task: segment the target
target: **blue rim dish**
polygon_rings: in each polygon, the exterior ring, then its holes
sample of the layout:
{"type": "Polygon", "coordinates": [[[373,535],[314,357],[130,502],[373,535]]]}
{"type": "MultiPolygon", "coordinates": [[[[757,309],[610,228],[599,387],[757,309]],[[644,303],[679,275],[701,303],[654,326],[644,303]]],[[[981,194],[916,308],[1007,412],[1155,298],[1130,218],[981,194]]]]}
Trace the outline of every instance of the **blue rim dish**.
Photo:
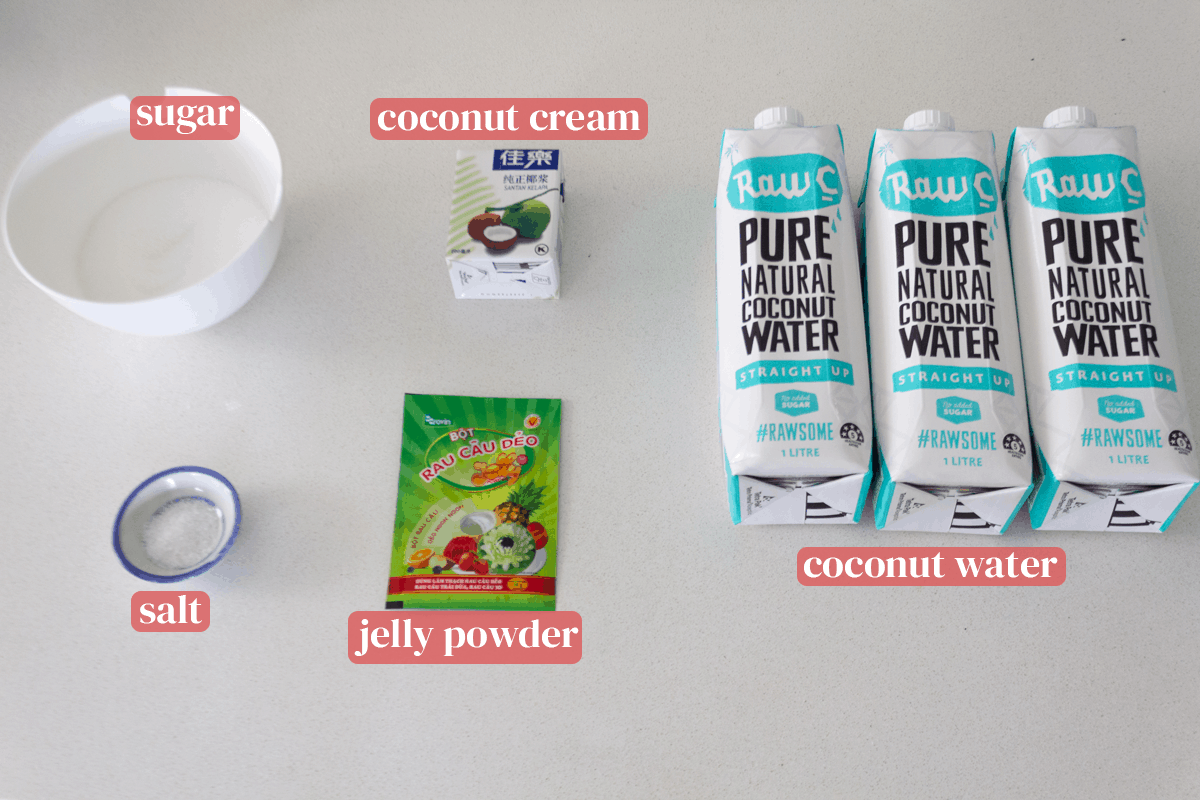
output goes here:
{"type": "Polygon", "coordinates": [[[121,506],[113,526],[113,547],[123,566],[132,574],[144,580],[160,583],[171,583],[181,581],[204,573],[221,561],[233,544],[239,533],[241,514],[240,499],[236,490],[230,482],[221,474],[206,468],[194,466],[181,466],[162,471],[146,479],[132,491],[121,506]],[[234,523],[229,538],[217,555],[194,569],[177,575],[161,575],[147,572],[133,565],[124,554],[120,542],[120,528],[124,515],[132,502],[148,485],[165,476],[182,472],[193,472],[205,474],[223,483],[229,490],[232,496],[234,508],[234,523]]]}

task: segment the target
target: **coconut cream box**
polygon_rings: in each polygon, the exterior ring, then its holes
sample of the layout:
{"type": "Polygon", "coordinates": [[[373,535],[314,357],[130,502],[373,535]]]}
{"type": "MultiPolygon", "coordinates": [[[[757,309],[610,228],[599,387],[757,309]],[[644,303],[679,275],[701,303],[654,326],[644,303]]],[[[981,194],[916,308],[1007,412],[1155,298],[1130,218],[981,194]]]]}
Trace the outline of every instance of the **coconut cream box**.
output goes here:
{"type": "Polygon", "coordinates": [[[1006,189],[1014,269],[1030,409],[1039,474],[1029,513],[1034,529],[1141,531],[1165,531],[1200,480],[1200,460],[1195,450],[1164,273],[1156,243],[1156,213],[1142,175],[1134,127],[1098,128],[1092,111],[1075,105],[1051,112],[1041,128],[1017,127],[1010,140],[1006,189]]]}
{"type": "Polygon", "coordinates": [[[796,109],[775,106],[757,115],[754,130],[729,129],[724,132],[716,197],[716,262],[720,424],[731,516],[735,524],[853,524],[859,521],[869,488],[872,469],[871,401],[855,220],[849,192],[840,129],[835,125],[806,128],[796,109]]]}
{"type": "Polygon", "coordinates": [[[508,148],[458,151],[455,167],[446,258],[453,287],[457,298],[487,299],[558,298],[559,287],[560,237],[564,191],[559,149],[508,148]]]}
{"type": "Polygon", "coordinates": [[[874,518],[878,529],[1003,534],[1031,488],[1032,458],[1012,277],[992,133],[955,131],[950,115],[932,111],[912,114],[902,129],[875,131],[863,191],[870,338],[876,434],[881,456],[874,518]]]}

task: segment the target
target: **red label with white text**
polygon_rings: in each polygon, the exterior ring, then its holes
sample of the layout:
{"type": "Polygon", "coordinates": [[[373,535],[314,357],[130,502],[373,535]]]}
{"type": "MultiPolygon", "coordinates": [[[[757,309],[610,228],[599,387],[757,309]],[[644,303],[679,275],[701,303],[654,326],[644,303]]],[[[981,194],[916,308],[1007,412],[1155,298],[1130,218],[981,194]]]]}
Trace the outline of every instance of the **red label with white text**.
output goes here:
{"type": "Polygon", "coordinates": [[[644,99],[635,98],[376,98],[370,106],[370,127],[372,136],[379,140],[637,140],[645,138],[648,130],[648,105],[644,99]]]}
{"type": "Polygon", "coordinates": [[[133,594],[131,600],[131,626],[139,632],[200,632],[208,629],[210,622],[210,599],[207,593],[202,591],[140,591],[133,594]]]}
{"type": "Polygon", "coordinates": [[[422,576],[410,577],[390,577],[389,582],[388,594],[396,594],[418,592],[444,593],[449,592],[511,592],[548,595],[553,596],[555,592],[555,577],[549,577],[518,575],[510,576],[505,575],[461,576],[452,575],[440,576],[422,576]]]}
{"type": "Polygon", "coordinates": [[[133,138],[140,140],[233,140],[240,134],[240,102],[233,96],[197,96],[137,96],[130,103],[130,132],[133,138]]]}
{"type": "Polygon", "coordinates": [[[799,583],[810,586],[1061,586],[1066,579],[1066,557],[1062,548],[1046,547],[810,547],[799,550],[797,564],[799,583]]]}
{"type": "Polygon", "coordinates": [[[355,612],[348,617],[348,658],[357,664],[415,664],[419,663],[472,664],[575,664],[582,656],[582,621],[579,613],[567,611],[482,611],[394,610],[355,612]]]}

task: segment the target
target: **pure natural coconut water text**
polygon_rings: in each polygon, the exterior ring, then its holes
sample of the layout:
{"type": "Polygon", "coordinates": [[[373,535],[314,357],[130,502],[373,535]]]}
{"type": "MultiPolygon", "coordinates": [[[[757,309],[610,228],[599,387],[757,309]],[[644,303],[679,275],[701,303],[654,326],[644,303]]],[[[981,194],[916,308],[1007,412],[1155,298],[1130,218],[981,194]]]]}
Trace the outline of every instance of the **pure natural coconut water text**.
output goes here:
{"type": "Polygon", "coordinates": [[[853,210],[848,196],[840,129],[835,126],[804,128],[794,108],[771,108],[758,115],[755,130],[726,130],[723,138],[716,203],[716,247],[721,436],[725,455],[731,511],[734,523],[857,523],[870,481],[872,444],[866,348],[853,210]]]}
{"type": "Polygon", "coordinates": [[[1007,200],[1031,414],[1040,473],[1030,512],[1034,528],[1081,530],[1165,530],[1200,477],[1163,272],[1155,240],[1155,217],[1141,175],[1135,128],[1099,128],[1088,108],[1064,107],[1049,114],[1042,128],[1016,128],[1009,146],[1007,200]]]}
{"type": "Polygon", "coordinates": [[[1012,281],[991,132],[956,132],[949,114],[932,111],[911,115],[902,131],[877,129],[872,144],[863,195],[875,423],[881,454],[881,480],[874,509],[878,529],[1003,533],[1030,488],[1032,458],[1012,281]]]}

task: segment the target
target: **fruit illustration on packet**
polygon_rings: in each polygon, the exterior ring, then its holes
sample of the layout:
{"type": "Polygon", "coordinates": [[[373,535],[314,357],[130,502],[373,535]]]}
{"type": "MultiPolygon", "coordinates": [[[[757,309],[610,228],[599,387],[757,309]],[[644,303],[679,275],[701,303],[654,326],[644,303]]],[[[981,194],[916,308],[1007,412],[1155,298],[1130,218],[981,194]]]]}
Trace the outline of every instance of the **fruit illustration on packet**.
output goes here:
{"type": "Polygon", "coordinates": [[[548,541],[544,524],[529,521],[531,516],[541,508],[545,488],[527,482],[511,492],[504,501],[491,512],[476,512],[463,522],[463,530],[480,530],[478,534],[466,534],[455,536],[444,547],[442,557],[462,571],[480,574],[500,573],[505,574],[522,572],[530,567],[535,560],[537,551],[544,549],[548,541]]]}
{"type": "Polygon", "coordinates": [[[483,486],[503,480],[508,485],[515,484],[520,477],[521,469],[527,462],[527,456],[509,452],[499,453],[490,461],[478,461],[474,463],[475,474],[470,479],[475,486],[483,486]]]}

